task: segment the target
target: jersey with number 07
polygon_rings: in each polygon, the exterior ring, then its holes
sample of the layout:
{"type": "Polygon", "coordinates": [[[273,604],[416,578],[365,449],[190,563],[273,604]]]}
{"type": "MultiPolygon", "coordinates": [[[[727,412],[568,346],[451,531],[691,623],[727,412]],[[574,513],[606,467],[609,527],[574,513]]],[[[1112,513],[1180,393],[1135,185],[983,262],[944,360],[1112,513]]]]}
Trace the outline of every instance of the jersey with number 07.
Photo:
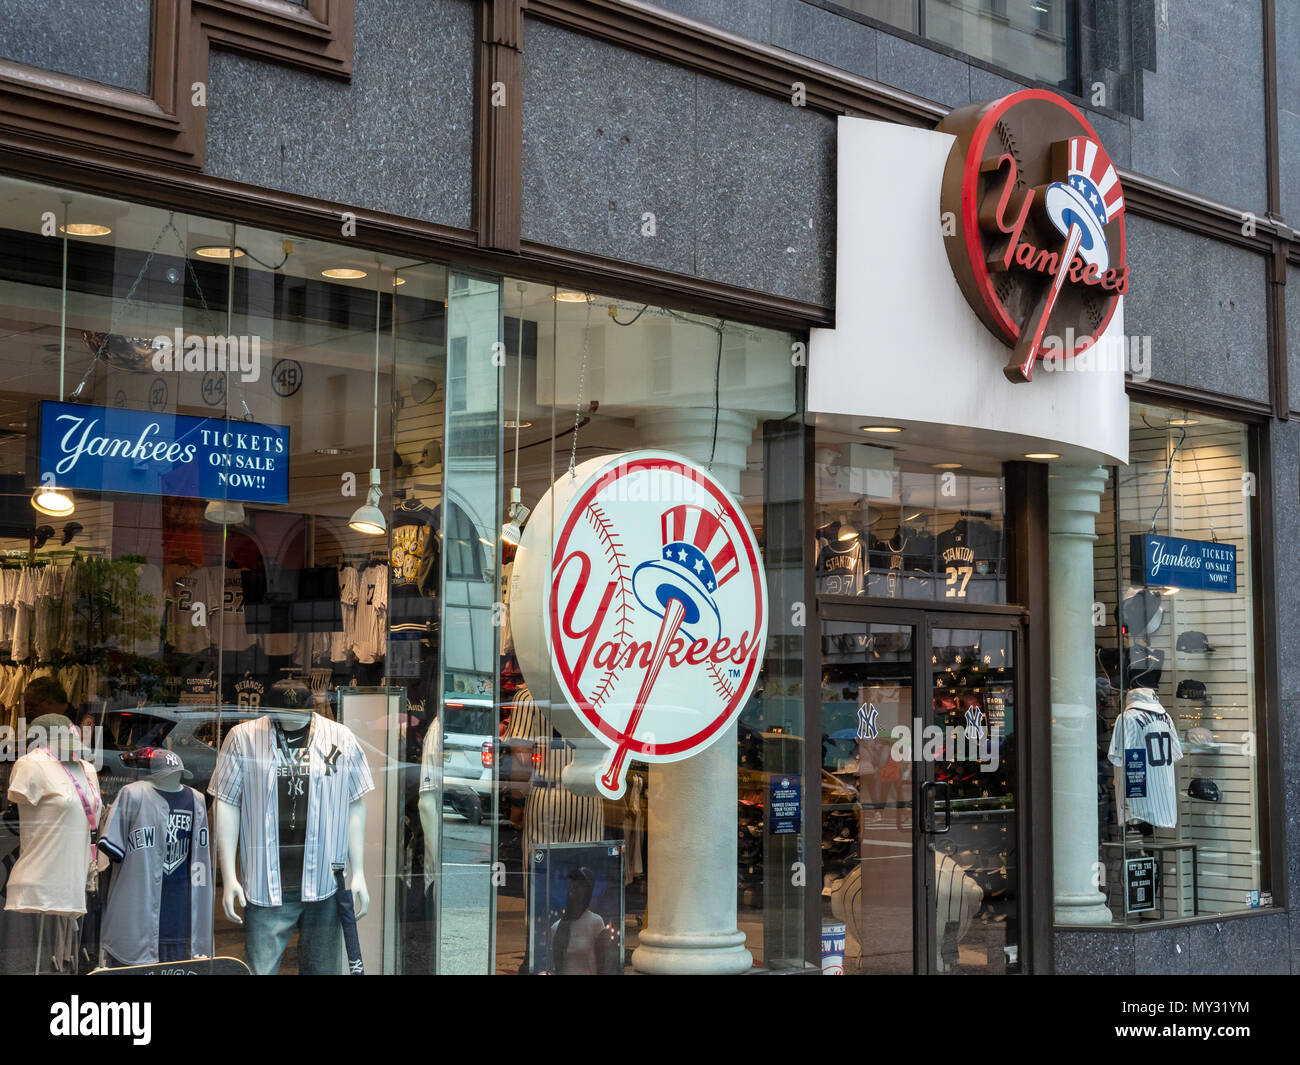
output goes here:
{"type": "Polygon", "coordinates": [[[1120,822],[1144,821],[1154,826],[1173,827],[1177,824],[1178,804],[1175,763],[1184,756],[1174,725],[1167,714],[1133,707],[1125,710],[1116,721],[1108,753],[1109,761],[1117,767],[1116,792],[1120,822]],[[1125,768],[1127,750],[1140,750],[1145,768],[1145,795],[1127,795],[1125,768]]]}

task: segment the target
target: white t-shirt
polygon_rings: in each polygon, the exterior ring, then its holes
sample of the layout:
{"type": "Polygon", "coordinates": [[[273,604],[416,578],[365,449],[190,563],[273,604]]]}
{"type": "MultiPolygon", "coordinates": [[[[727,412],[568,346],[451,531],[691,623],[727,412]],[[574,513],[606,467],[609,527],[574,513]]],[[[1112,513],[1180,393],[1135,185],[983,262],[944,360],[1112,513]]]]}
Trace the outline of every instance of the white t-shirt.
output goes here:
{"type": "Polygon", "coordinates": [[[21,757],[14,765],[8,789],[9,800],[20,803],[20,856],[8,879],[6,910],[78,917],[86,912],[86,889],[91,857],[91,828],[83,804],[67,772],[74,774],[91,804],[96,823],[103,805],[94,766],[84,760],[64,765],[41,749],[21,757]]]}
{"type": "Polygon", "coordinates": [[[1175,764],[1184,755],[1173,723],[1166,713],[1134,706],[1122,712],[1116,721],[1108,753],[1109,761],[1117,767],[1115,785],[1120,825],[1136,820],[1144,821],[1154,826],[1173,827],[1177,824],[1178,804],[1175,764]],[[1127,795],[1126,750],[1140,750],[1140,764],[1145,770],[1144,795],[1127,795]]]}

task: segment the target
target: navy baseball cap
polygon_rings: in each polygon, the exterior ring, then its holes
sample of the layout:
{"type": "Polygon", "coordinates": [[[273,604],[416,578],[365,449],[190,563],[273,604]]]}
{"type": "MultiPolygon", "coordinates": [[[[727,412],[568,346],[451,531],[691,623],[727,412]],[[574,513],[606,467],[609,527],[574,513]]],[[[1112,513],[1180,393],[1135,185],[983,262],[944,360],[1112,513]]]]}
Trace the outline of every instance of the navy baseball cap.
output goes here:
{"type": "Polygon", "coordinates": [[[1191,798],[1209,802],[1219,802],[1221,798],[1220,792],[1215,782],[1206,778],[1194,778],[1189,782],[1188,794],[1191,798]]]}
{"type": "Polygon", "coordinates": [[[1180,651],[1213,654],[1215,649],[1209,643],[1205,633],[1197,630],[1188,630],[1179,635],[1176,642],[1176,649],[1180,651]]]}
{"type": "Polygon", "coordinates": [[[147,765],[149,777],[153,779],[172,773],[180,773],[183,779],[193,779],[193,773],[185,768],[182,759],[175,752],[162,748],[151,748],[147,755],[148,760],[147,765]]]}

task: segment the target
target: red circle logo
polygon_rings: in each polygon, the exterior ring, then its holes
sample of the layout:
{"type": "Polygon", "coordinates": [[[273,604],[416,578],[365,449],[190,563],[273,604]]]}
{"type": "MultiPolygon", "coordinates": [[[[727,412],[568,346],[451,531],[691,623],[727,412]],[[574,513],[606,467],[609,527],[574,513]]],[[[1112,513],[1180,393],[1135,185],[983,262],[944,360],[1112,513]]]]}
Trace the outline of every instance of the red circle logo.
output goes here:
{"type": "MultiPolygon", "coordinates": [[[[595,780],[597,789],[612,798],[622,794],[628,760],[667,762],[691,757],[714,742],[737,717],[756,685],[766,640],[767,596],[761,556],[755,534],[730,494],[704,469],[675,454],[641,450],[584,465],[562,500],[543,499],[519,549],[525,559],[552,513],[554,536],[545,583],[545,650],[555,682],[582,726],[610,750],[595,780]]],[[[570,480],[564,474],[548,497],[570,480]]]]}
{"type": "Polygon", "coordinates": [[[956,137],[946,166],[941,195],[947,253],[963,294],[984,323],[1013,351],[1004,372],[1011,381],[1029,381],[1036,361],[1054,350],[1069,359],[1092,346],[1106,330],[1128,285],[1123,192],[1114,166],[1084,114],[1057,94],[1042,90],[1028,90],[952,112],[937,128],[956,137]]]}

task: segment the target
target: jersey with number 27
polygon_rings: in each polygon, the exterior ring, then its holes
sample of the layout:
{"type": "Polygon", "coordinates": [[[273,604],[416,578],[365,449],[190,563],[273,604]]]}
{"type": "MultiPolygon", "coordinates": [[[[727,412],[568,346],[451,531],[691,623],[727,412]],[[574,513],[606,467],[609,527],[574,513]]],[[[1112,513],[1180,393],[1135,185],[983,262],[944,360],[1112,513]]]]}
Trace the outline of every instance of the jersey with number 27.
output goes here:
{"type": "Polygon", "coordinates": [[[1175,827],[1178,815],[1175,764],[1184,755],[1173,723],[1167,715],[1136,708],[1124,710],[1116,722],[1108,753],[1109,761],[1119,769],[1120,777],[1117,781],[1117,800],[1123,821],[1141,820],[1155,826],[1175,827]],[[1123,777],[1126,761],[1126,750],[1141,749],[1145,762],[1145,795],[1127,795],[1123,777]]]}

